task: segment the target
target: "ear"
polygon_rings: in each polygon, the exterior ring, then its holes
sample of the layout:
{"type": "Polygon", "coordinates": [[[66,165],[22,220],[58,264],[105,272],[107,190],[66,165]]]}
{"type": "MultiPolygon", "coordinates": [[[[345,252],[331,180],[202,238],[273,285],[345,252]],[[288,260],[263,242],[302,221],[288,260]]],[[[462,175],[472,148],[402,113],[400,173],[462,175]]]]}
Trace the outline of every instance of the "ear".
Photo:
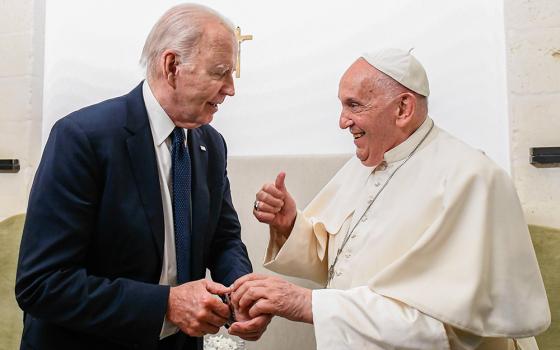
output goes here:
{"type": "Polygon", "coordinates": [[[402,128],[408,125],[411,121],[416,109],[416,105],[417,101],[415,95],[409,92],[406,92],[401,95],[397,108],[397,115],[396,122],[397,126],[402,128]]]}
{"type": "Polygon", "coordinates": [[[164,79],[171,87],[176,88],[176,81],[177,67],[179,63],[177,55],[173,51],[167,50],[162,53],[162,75],[164,79]]]}

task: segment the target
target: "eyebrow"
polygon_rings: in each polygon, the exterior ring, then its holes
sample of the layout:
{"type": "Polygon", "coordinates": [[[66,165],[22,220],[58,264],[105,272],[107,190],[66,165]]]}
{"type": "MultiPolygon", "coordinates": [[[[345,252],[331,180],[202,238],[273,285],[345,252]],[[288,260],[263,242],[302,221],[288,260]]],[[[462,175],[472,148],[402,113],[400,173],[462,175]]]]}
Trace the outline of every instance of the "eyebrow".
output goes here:
{"type": "Polygon", "coordinates": [[[230,69],[230,66],[228,64],[221,64],[217,65],[213,68],[226,70],[230,69]]]}
{"type": "Polygon", "coordinates": [[[346,104],[355,103],[359,104],[361,105],[362,103],[354,98],[352,97],[346,97],[342,99],[342,102],[346,104]]]}

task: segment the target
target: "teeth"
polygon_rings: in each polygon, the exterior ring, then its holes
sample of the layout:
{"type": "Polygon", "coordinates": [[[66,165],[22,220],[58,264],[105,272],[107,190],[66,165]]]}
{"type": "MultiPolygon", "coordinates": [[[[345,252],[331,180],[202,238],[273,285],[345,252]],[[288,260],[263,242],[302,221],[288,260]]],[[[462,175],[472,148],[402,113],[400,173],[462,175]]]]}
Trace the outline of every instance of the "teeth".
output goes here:
{"type": "Polygon", "coordinates": [[[353,134],[353,137],[354,139],[358,139],[364,135],[366,134],[362,132],[362,133],[353,134]]]}

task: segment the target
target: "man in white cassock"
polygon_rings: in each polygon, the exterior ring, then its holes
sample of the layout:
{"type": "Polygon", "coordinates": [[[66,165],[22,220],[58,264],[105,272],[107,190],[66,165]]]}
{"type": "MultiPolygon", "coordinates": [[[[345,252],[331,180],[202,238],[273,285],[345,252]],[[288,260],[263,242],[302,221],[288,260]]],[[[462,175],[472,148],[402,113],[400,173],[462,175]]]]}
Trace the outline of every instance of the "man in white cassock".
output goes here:
{"type": "Polygon", "coordinates": [[[284,184],[285,174],[280,172],[275,183],[265,184],[256,196],[254,215],[260,221],[270,225],[270,239],[265,259],[267,269],[287,275],[305,278],[324,284],[327,288],[313,291],[294,285],[280,278],[253,274],[242,277],[234,283],[233,302],[239,311],[253,317],[262,314],[275,314],[292,320],[313,323],[318,349],[454,349],[538,349],[533,336],[544,331],[550,325],[550,313],[542,280],[528,230],[518,198],[508,175],[481,152],[470,147],[438,127],[428,115],[429,84],[423,67],[409,52],[393,49],[385,49],[362,56],[351,65],[340,80],[339,97],[342,104],[340,127],[349,130],[354,139],[357,157],[349,160],[303,211],[299,211],[284,184]]]}

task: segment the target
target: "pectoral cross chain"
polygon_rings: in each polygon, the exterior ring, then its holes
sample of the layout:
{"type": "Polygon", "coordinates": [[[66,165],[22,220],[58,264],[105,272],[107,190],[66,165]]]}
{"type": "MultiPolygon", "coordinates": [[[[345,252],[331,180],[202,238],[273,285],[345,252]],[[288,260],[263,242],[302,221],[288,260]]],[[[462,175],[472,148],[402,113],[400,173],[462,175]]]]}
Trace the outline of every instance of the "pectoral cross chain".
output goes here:
{"type": "Polygon", "coordinates": [[[342,247],[337,250],[337,252],[335,258],[328,271],[328,276],[327,274],[328,279],[327,282],[327,286],[329,285],[334,276],[335,270],[335,266],[340,255],[343,247],[342,247]]]}

